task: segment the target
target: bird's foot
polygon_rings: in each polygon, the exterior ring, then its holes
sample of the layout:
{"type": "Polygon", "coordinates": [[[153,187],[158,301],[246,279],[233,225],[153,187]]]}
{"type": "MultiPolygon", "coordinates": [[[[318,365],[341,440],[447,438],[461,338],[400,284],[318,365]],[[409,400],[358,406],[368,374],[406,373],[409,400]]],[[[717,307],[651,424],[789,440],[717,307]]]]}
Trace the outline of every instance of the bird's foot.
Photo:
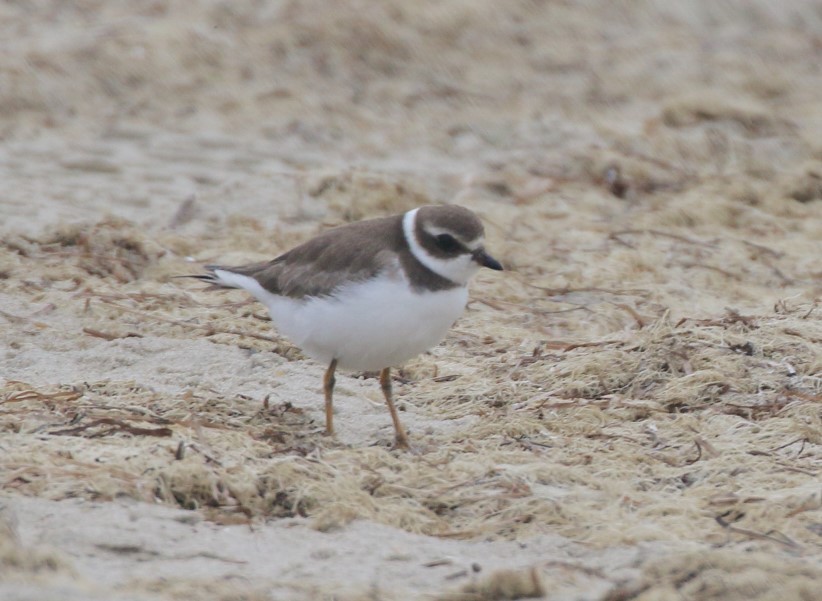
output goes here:
{"type": "Polygon", "coordinates": [[[412,450],[407,436],[396,436],[395,441],[392,447],[392,450],[397,450],[410,451],[412,450]]]}

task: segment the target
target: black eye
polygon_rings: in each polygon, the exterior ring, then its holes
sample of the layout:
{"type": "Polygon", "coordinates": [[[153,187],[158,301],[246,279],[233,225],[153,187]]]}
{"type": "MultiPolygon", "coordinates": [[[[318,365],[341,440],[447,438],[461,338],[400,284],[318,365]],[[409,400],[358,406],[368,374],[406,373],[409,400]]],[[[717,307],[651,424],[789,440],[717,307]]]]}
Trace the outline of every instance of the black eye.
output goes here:
{"type": "Polygon", "coordinates": [[[455,252],[461,248],[460,244],[454,237],[449,234],[441,234],[436,237],[437,244],[440,249],[447,253],[451,253],[455,252]]]}

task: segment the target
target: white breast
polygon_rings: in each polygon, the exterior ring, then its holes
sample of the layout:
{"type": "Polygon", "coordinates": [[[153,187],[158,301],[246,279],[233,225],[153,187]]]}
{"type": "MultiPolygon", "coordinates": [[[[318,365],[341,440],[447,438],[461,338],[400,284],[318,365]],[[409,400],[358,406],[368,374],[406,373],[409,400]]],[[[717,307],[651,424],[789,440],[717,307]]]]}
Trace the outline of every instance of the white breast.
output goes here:
{"type": "MultiPolygon", "coordinates": [[[[371,371],[399,365],[438,344],[464,310],[468,295],[467,287],[461,286],[448,290],[432,292],[414,292],[402,277],[388,276],[350,285],[338,291],[336,296],[296,300],[271,294],[250,277],[230,273],[232,284],[246,289],[266,305],[277,329],[315,360],[327,365],[336,357],[340,368],[371,371]]],[[[218,270],[220,279],[228,279],[223,270],[218,270]]]]}

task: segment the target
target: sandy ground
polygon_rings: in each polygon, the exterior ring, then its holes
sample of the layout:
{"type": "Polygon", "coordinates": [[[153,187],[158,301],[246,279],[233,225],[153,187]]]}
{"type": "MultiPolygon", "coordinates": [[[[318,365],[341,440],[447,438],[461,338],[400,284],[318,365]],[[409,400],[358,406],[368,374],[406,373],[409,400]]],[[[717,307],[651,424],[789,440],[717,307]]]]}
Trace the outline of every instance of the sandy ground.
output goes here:
{"type": "Polygon", "coordinates": [[[172,2],[34,1],[0,5],[0,545],[0,595],[4,600],[85,599],[469,600],[516,599],[819,599],[822,563],[822,16],[817,2],[510,2],[338,2],[172,2]],[[478,276],[466,313],[441,345],[398,370],[394,385],[415,450],[393,451],[390,421],[373,374],[339,374],[335,440],[322,436],[322,370],[271,329],[263,310],[240,293],[207,293],[194,283],[169,278],[212,261],[231,263],[270,258],[333,224],[403,211],[428,202],[458,202],[480,213],[487,225],[489,247],[508,270],[478,276]]]}

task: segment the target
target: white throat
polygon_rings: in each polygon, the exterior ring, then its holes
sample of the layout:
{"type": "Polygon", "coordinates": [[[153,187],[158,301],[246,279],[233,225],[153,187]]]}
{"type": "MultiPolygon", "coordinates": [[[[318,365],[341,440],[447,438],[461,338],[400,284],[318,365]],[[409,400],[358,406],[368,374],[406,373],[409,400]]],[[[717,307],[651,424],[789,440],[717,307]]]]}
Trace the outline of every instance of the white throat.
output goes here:
{"type": "Polygon", "coordinates": [[[478,270],[479,266],[468,253],[451,259],[444,259],[431,255],[419,242],[416,237],[416,220],[418,209],[413,209],[405,214],[403,218],[403,232],[411,252],[418,261],[433,272],[450,281],[465,286],[478,270]]]}

